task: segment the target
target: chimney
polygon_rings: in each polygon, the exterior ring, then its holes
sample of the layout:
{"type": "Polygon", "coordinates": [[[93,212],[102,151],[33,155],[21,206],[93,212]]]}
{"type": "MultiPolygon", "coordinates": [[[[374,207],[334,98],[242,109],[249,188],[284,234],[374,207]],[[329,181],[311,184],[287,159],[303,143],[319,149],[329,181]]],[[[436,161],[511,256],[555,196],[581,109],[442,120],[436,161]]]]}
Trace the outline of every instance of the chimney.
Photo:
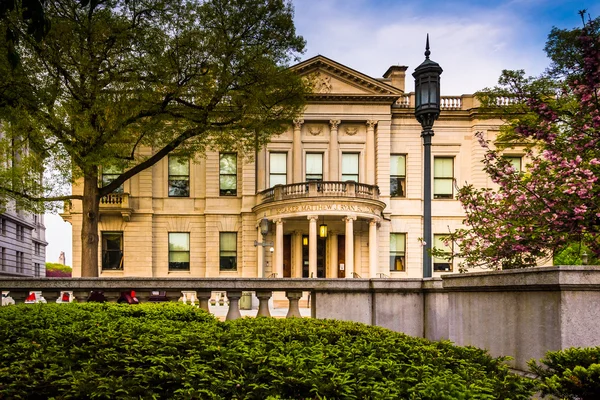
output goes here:
{"type": "Polygon", "coordinates": [[[383,76],[385,79],[389,79],[391,82],[390,84],[404,92],[405,90],[405,78],[406,70],[409,68],[406,66],[392,65],[394,66],[390,66],[383,76]]]}

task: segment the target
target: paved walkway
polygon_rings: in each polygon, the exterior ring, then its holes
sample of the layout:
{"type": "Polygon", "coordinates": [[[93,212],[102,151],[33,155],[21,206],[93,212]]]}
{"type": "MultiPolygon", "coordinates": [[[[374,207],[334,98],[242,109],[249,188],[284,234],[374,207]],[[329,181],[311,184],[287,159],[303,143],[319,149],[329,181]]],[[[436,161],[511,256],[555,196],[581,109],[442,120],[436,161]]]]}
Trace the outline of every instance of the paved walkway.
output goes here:
{"type": "MultiPolygon", "coordinates": [[[[221,306],[217,305],[215,306],[209,305],[209,311],[221,320],[224,320],[226,315],[228,311],[228,305],[221,306]]],[[[283,318],[287,315],[288,309],[287,307],[271,307],[269,311],[270,311],[272,317],[279,318],[283,318]]],[[[242,317],[255,317],[258,311],[256,308],[252,310],[240,310],[242,317]]],[[[308,308],[300,308],[300,312],[303,317],[311,317],[311,310],[308,308]]]]}

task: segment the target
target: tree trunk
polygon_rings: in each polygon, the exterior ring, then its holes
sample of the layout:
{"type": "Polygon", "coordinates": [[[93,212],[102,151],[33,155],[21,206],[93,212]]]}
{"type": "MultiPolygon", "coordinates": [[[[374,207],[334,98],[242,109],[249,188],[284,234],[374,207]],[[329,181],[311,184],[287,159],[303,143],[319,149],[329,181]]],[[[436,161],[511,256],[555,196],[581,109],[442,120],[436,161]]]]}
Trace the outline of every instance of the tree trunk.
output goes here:
{"type": "Polygon", "coordinates": [[[99,269],[98,266],[98,245],[99,239],[98,232],[99,212],[98,169],[95,168],[84,176],[84,185],[82,205],[82,219],[81,242],[82,246],[81,261],[81,277],[97,277],[99,269]]]}

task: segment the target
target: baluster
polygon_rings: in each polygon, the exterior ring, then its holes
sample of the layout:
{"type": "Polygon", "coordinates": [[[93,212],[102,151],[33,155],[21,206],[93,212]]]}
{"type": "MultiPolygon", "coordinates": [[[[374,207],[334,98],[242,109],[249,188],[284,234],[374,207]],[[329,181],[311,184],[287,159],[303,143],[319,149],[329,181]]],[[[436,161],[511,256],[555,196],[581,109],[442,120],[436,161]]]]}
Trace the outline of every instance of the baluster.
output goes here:
{"type": "Polygon", "coordinates": [[[209,300],[211,297],[211,292],[209,291],[197,291],[197,297],[199,301],[199,307],[203,310],[207,312],[209,312],[209,300]]]}
{"type": "Polygon", "coordinates": [[[239,308],[239,301],[241,297],[242,293],[241,291],[227,291],[227,297],[229,301],[229,308],[226,316],[226,320],[234,320],[242,317],[239,308]]]}
{"type": "Polygon", "coordinates": [[[302,317],[299,308],[299,301],[302,296],[302,291],[286,291],[286,296],[289,301],[289,308],[286,317],[287,318],[297,317],[300,318],[302,317]]]}
{"type": "Polygon", "coordinates": [[[258,318],[259,316],[270,317],[271,315],[269,309],[269,301],[272,296],[272,292],[270,291],[257,291],[256,296],[259,300],[259,306],[257,316],[258,318]]]}

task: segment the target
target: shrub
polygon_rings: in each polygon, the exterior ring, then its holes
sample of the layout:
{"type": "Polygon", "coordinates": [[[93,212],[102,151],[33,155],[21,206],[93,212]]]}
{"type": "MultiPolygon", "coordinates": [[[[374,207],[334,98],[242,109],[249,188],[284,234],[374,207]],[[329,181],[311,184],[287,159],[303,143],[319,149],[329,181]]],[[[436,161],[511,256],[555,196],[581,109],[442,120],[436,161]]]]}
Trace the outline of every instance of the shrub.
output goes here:
{"type": "Polygon", "coordinates": [[[329,320],[260,318],[221,322],[197,308],[179,304],[144,304],[137,306],[86,303],[20,305],[0,308],[0,359],[0,398],[205,398],[214,399],[317,398],[374,399],[379,398],[478,399],[530,399],[533,384],[530,380],[511,374],[501,358],[493,358],[481,349],[454,346],[448,342],[433,342],[362,324],[329,320]]]}
{"type": "Polygon", "coordinates": [[[534,359],[528,362],[531,371],[537,375],[540,381],[539,389],[543,395],[552,395],[562,399],[600,399],[600,346],[592,348],[573,348],[557,351],[547,352],[544,358],[540,360],[540,365],[534,359]]]}
{"type": "Polygon", "coordinates": [[[72,277],[72,268],[63,264],[46,262],[46,277],[72,277]]]}

